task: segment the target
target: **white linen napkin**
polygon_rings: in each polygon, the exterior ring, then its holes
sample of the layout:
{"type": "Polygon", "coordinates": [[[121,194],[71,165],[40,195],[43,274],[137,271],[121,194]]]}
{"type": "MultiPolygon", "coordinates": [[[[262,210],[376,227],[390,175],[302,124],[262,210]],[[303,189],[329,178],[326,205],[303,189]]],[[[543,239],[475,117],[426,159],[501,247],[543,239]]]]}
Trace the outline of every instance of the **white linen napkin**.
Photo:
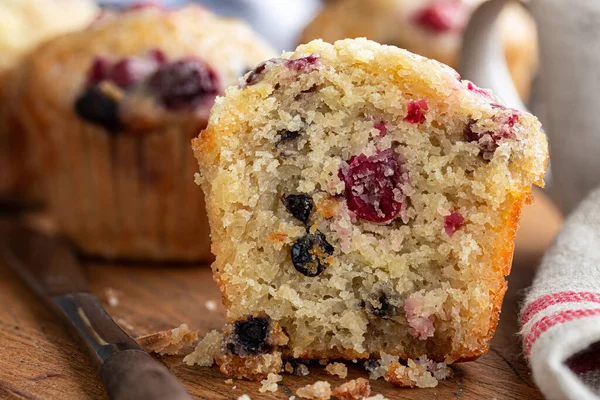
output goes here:
{"type": "Polygon", "coordinates": [[[595,189],[567,220],[553,247],[545,254],[536,277],[527,295],[521,311],[521,333],[524,351],[532,370],[534,380],[547,399],[600,400],[600,189],[595,189]]]}

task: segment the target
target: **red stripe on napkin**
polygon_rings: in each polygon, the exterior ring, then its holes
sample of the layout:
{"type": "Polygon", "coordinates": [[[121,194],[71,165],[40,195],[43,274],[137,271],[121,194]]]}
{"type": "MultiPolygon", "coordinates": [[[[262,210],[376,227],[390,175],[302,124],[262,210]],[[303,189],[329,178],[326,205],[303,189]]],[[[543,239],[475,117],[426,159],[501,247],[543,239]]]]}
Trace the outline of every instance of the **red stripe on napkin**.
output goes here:
{"type": "Polygon", "coordinates": [[[526,355],[529,356],[533,344],[540,336],[542,334],[550,328],[556,325],[581,318],[600,315],[600,308],[594,309],[564,310],[548,316],[545,316],[535,323],[525,338],[524,343],[524,347],[526,355]]]}
{"type": "Polygon", "coordinates": [[[600,303],[600,293],[586,292],[576,292],[570,291],[568,292],[560,292],[546,295],[539,298],[534,301],[525,308],[521,315],[521,325],[525,324],[536,314],[542,310],[552,305],[557,304],[571,302],[593,302],[600,303]]]}

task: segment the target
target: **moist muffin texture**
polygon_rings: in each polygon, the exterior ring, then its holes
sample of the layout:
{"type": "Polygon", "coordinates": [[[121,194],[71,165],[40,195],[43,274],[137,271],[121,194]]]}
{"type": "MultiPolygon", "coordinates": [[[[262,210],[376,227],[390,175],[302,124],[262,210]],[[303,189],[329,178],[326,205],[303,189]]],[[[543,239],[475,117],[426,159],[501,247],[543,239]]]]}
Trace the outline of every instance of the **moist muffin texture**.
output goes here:
{"type": "Polygon", "coordinates": [[[29,56],[20,69],[15,84],[20,87],[15,99],[14,116],[34,142],[43,176],[43,185],[52,212],[63,230],[84,253],[108,258],[166,260],[211,260],[210,242],[202,192],[192,181],[197,166],[188,143],[206,125],[208,114],[215,97],[261,60],[272,56],[272,50],[243,22],[218,17],[197,5],[168,11],[157,7],[140,7],[103,15],[86,30],[65,35],[46,43],[29,56]]]}
{"type": "MultiPolygon", "coordinates": [[[[459,63],[462,35],[470,15],[484,0],[340,0],[327,5],[303,31],[300,41],[304,43],[318,38],[331,42],[341,39],[363,37],[385,44],[394,45],[447,64],[457,69],[459,63]]],[[[498,23],[501,37],[504,43],[505,55],[510,72],[519,93],[524,100],[528,98],[533,78],[537,70],[537,35],[534,21],[520,5],[510,3],[502,13],[498,23]]]]}
{"type": "MultiPolygon", "coordinates": [[[[213,274],[222,292],[231,327],[244,332],[249,321],[262,320],[260,335],[253,328],[245,332],[264,346],[223,345],[224,353],[242,360],[281,353],[285,357],[308,359],[369,359],[385,354],[406,359],[426,356],[433,361],[450,363],[475,359],[487,351],[498,320],[512,258],[514,236],[523,202],[529,201],[532,183],[541,185],[547,161],[547,143],[536,117],[504,107],[491,93],[463,80],[451,68],[392,46],[385,46],[363,39],[345,40],[330,44],[317,40],[263,63],[215,102],[207,128],[192,144],[201,169],[197,177],[205,192],[212,234],[213,274]],[[271,331],[286,335],[288,339],[273,342],[271,331]]],[[[235,343],[241,332],[225,335],[224,343],[235,343]]]]}

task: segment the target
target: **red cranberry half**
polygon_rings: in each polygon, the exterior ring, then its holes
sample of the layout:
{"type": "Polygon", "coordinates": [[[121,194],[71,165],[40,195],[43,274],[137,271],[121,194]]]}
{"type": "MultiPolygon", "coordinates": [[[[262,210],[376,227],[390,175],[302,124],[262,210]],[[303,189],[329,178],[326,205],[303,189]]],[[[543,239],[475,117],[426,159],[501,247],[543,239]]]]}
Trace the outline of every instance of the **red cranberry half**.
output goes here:
{"type": "Polygon", "coordinates": [[[109,77],[115,84],[124,89],[126,89],[143,80],[151,74],[158,66],[156,62],[152,59],[146,59],[135,57],[128,57],[130,58],[125,58],[119,61],[111,68],[109,77]]]}
{"type": "Polygon", "coordinates": [[[445,225],[444,227],[447,234],[452,237],[456,231],[460,229],[464,224],[465,219],[460,213],[456,211],[452,211],[449,215],[445,217],[445,225]]]}
{"type": "Polygon", "coordinates": [[[426,98],[417,101],[413,100],[408,102],[407,107],[407,113],[403,120],[403,121],[415,124],[419,124],[425,122],[426,118],[426,114],[429,108],[426,98]]]}
{"type": "Polygon", "coordinates": [[[460,0],[433,0],[417,13],[414,18],[415,22],[424,28],[435,33],[444,33],[459,30],[463,28],[466,21],[466,9],[460,0]]]}
{"type": "Polygon", "coordinates": [[[219,90],[219,85],[216,73],[210,67],[200,60],[196,59],[186,59],[163,65],[150,76],[149,81],[149,86],[156,94],[164,106],[168,109],[187,109],[196,107],[204,100],[209,97],[213,97],[217,95],[219,90]]]}
{"type": "Polygon", "coordinates": [[[348,207],[351,211],[355,212],[358,217],[371,222],[384,223],[392,221],[401,211],[403,203],[403,195],[400,186],[402,182],[401,165],[394,151],[389,149],[368,157],[363,154],[350,158],[348,170],[343,173],[341,169],[338,174],[345,184],[345,196],[348,207]]]}

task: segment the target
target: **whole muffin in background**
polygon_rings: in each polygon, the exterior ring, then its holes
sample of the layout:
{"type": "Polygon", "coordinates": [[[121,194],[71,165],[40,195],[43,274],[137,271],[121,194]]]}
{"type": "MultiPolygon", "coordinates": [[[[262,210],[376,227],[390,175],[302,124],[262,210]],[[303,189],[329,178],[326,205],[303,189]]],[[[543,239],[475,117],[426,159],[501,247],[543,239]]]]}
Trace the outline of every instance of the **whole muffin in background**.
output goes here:
{"type": "Polygon", "coordinates": [[[9,118],[10,102],[15,96],[14,91],[19,89],[14,85],[7,87],[6,82],[13,80],[13,70],[26,53],[45,40],[66,32],[84,28],[96,17],[98,10],[93,0],[0,0],[0,166],[0,202],[36,202],[41,200],[35,172],[35,157],[28,151],[29,147],[25,136],[19,133],[20,128],[17,122],[9,118]]]}
{"type": "MultiPolygon", "coordinates": [[[[447,64],[454,68],[458,67],[463,31],[471,14],[483,0],[338,0],[327,5],[323,10],[305,29],[299,42],[303,43],[319,38],[331,42],[339,39],[365,37],[383,44],[394,45],[447,64]]],[[[511,4],[503,12],[499,21],[501,36],[504,43],[508,67],[517,89],[523,100],[528,98],[532,80],[537,68],[537,36],[534,22],[525,10],[519,5],[511,4]]]]}
{"type": "Polygon", "coordinates": [[[194,183],[195,163],[189,142],[206,125],[208,114],[216,96],[259,62],[272,55],[272,50],[243,23],[217,17],[202,7],[190,6],[177,10],[168,11],[154,7],[134,9],[102,18],[85,31],[65,35],[42,46],[28,59],[16,83],[22,86],[17,102],[17,119],[27,126],[26,134],[33,136],[44,169],[42,179],[52,212],[63,230],[83,252],[108,258],[168,260],[206,260],[211,258],[209,232],[202,193],[194,183]]]}

